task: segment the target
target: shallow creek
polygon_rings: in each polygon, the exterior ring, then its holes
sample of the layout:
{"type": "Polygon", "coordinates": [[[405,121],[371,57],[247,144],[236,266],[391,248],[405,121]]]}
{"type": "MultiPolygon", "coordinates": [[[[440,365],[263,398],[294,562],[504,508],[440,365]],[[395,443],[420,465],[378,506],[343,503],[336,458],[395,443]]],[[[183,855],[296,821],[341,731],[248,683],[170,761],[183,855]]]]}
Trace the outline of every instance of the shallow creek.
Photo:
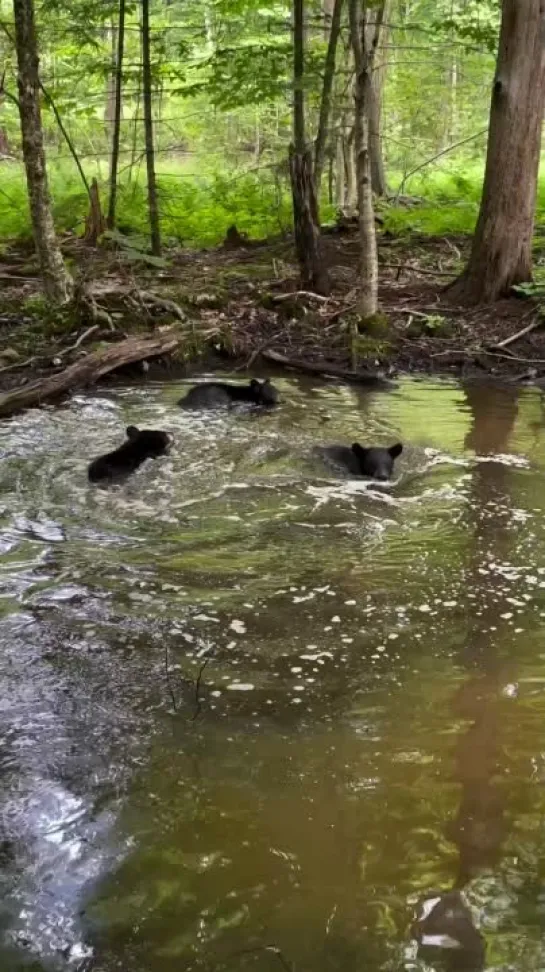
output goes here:
{"type": "Polygon", "coordinates": [[[545,411],[539,392],[403,380],[392,392],[373,392],[286,377],[277,379],[284,403],[274,414],[205,416],[176,409],[183,383],[110,388],[74,397],[64,408],[35,410],[0,425],[0,965],[5,972],[75,970],[136,972],[314,970],[541,970],[545,967],[545,411]],[[485,959],[454,966],[421,956],[410,932],[416,901],[452,888],[463,889],[486,945],[485,959]],[[170,456],[145,464],[126,485],[107,490],[89,486],[85,467],[92,457],[120,443],[126,424],[170,430],[176,441],[170,456]],[[344,481],[313,458],[314,445],[360,440],[363,444],[405,442],[392,484],[344,481]]]}

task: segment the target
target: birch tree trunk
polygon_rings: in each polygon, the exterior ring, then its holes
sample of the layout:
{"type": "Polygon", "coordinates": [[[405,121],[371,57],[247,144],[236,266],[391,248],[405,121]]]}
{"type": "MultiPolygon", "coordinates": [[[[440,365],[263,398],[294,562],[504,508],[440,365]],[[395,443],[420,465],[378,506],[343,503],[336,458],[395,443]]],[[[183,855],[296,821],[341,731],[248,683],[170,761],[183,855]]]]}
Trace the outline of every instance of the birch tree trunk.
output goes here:
{"type": "Polygon", "coordinates": [[[360,287],[359,310],[360,315],[364,320],[377,314],[378,302],[378,261],[369,151],[369,132],[368,115],[369,93],[371,86],[372,53],[367,50],[365,39],[366,4],[360,0],[349,0],[350,33],[355,65],[355,140],[359,229],[360,243],[360,287]]]}
{"type": "Polygon", "coordinates": [[[148,203],[152,255],[161,256],[161,243],[158,201],[155,168],[155,158],[153,128],[152,99],[152,89],[150,47],[149,0],[142,0],[142,23],[141,28],[142,44],[143,92],[145,143],[147,175],[148,203]]]}
{"type": "Polygon", "coordinates": [[[376,54],[384,42],[384,38],[387,30],[385,23],[390,6],[390,0],[382,0],[378,7],[373,7],[368,19],[365,35],[366,49],[372,56],[373,70],[371,76],[371,82],[367,110],[369,125],[369,149],[373,193],[381,198],[387,194],[387,188],[382,143],[382,103],[386,68],[384,64],[376,66],[376,54]]]}
{"type": "Polygon", "coordinates": [[[41,119],[40,100],[39,66],[33,0],[13,0],[18,71],[18,91],[23,153],[34,241],[39,261],[44,290],[47,300],[61,306],[69,301],[73,292],[73,282],[66,270],[55,232],[48,185],[41,119]]]}

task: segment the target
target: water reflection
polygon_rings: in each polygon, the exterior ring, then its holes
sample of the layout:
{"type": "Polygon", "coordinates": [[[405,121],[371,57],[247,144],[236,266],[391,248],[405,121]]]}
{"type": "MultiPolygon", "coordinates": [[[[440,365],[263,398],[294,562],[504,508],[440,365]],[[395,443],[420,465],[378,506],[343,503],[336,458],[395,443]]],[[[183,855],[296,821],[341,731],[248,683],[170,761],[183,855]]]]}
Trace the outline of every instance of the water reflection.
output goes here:
{"type": "Polygon", "coordinates": [[[468,972],[508,963],[524,938],[526,968],[540,968],[538,826],[544,769],[541,616],[545,616],[542,518],[545,458],[538,397],[530,393],[407,382],[388,395],[283,379],[283,409],[268,417],[219,416],[209,421],[174,410],[181,388],[155,386],[77,398],[66,409],[32,413],[0,426],[0,483],[6,503],[0,511],[0,678],[1,817],[5,867],[1,877],[0,956],[13,972],[36,960],[49,970],[84,966],[99,972],[278,968],[284,960],[298,969],[428,969],[446,963],[468,972]],[[126,487],[99,496],[85,484],[86,462],[129,424],[167,428],[179,446],[160,468],[143,468],[126,487]],[[396,481],[384,491],[337,481],[311,463],[315,444],[355,440],[408,442],[396,481]],[[409,950],[412,915],[415,901],[429,904],[424,926],[417,926],[421,956],[409,950]],[[438,934],[465,946],[425,953],[438,934]]]}

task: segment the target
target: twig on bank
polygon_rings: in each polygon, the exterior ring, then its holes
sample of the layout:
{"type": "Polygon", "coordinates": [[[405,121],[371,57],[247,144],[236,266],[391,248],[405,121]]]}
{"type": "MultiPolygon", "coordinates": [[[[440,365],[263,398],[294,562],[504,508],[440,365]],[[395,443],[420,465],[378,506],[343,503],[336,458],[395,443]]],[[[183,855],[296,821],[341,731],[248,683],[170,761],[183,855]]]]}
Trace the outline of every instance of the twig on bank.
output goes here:
{"type": "Polygon", "coordinates": [[[437,270],[432,270],[416,267],[409,264],[386,263],[379,261],[379,270],[383,268],[401,270],[423,275],[431,276],[435,277],[454,278],[459,275],[455,272],[449,272],[437,270]]]}
{"type": "Polygon", "coordinates": [[[89,337],[96,331],[100,329],[100,324],[93,324],[83,332],[73,344],[59,351],[56,357],[60,358],[75,350],[89,337]]]}
{"type": "Polygon", "coordinates": [[[39,358],[35,356],[25,360],[26,361],[14,363],[0,368],[0,375],[9,371],[24,368],[36,362],[39,358]]]}
{"type": "Polygon", "coordinates": [[[271,299],[275,302],[280,302],[287,299],[297,297],[307,297],[327,303],[332,299],[313,292],[302,290],[276,295],[271,295],[271,299]]]}
{"type": "MultiPolygon", "coordinates": [[[[531,323],[505,339],[498,343],[490,346],[493,351],[504,349],[518,340],[544,324],[543,319],[539,314],[531,323]]],[[[533,314],[533,307],[529,314],[533,314]]]]}

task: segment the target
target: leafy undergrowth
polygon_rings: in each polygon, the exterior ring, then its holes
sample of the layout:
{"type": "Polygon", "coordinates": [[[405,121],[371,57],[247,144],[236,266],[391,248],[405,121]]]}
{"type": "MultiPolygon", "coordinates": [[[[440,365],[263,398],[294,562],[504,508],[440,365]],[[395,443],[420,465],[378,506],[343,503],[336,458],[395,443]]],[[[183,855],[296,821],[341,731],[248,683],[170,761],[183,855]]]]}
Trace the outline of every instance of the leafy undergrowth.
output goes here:
{"type": "MultiPolygon", "coordinates": [[[[240,231],[255,241],[291,231],[292,221],[290,189],[285,177],[280,178],[273,168],[246,172],[210,170],[203,165],[202,172],[194,163],[192,169],[175,159],[160,161],[158,172],[162,232],[166,244],[199,248],[215,246],[222,242],[229,226],[235,224],[240,231]]],[[[483,167],[469,161],[466,166],[430,168],[414,175],[403,186],[403,194],[410,193],[411,204],[396,202],[396,193],[402,178],[398,172],[391,176],[392,194],[389,204],[381,208],[386,228],[395,233],[425,233],[433,236],[472,233],[477,218],[483,175],[483,167]]],[[[86,193],[74,167],[65,164],[50,164],[49,171],[56,225],[61,232],[82,233],[88,208],[86,193]]],[[[20,163],[2,162],[2,180],[0,214],[0,242],[30,237],[31,233],[24,174],[20,163]]],[[[126,173],[121,176],[118,209],[118,223],[123,232],[130,235],[148,236],[145,178],[141,167],[135,169],[130,181],[126,173]]],[[[106,203],[107,165],[99,163],[87,172],[88,179],[96,176],[100,184],[104,207],[106,203]]],[[[545,175],[538,185],[537,225],[545,221],[545,175]]],[[[320,214],[324,223],[334,218],[334,207],[323,197],[320,214]]]]}

